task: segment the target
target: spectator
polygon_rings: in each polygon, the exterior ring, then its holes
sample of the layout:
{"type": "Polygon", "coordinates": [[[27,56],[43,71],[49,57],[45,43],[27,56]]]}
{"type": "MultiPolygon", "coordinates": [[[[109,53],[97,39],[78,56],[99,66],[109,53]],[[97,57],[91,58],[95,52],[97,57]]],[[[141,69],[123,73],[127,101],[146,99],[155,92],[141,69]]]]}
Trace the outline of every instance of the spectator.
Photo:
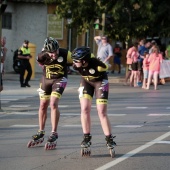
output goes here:
{"type": "Polygon", "coordinates": [[[165,55],[166,59],[170,60],[170,40],[167,47],[166,46],[165,55]]]}
{"type": "Polygon", "coordinates": [[[135,42],[132,47],[128,49],[126,56],[127,71],[125,79],[125,81],[124,85],[127,85],[128,81],[129,77],[130,79],[132,68],[132,60],[131,56],[133,51],[136,51],[137,47],[138,49],[138,44],[139,43],[135,42]]]}
{"type": "Polygon", "coordinates": [[[148,62],[149,56],[148,51],[145,51],[144,53],[143,66],[143,75],[144,73],[142,88],[145,89],[146,87],[146,85],[149,73],[149,60],[148,62]]]}
{"type": "Polygon", "coordinates": [[[2,38],[1,39],[1,68],[0,73],[1,75],[0,76],[1,80],[0,85],[0,93],[3,89],[3,83],[2,76],[4,73],[4,63],[6,58],[7,48],[5,47],[6,43],[6,38],[4,37],[2,38]]]}
{"type": "Polygon", "coordinates": [[[25,40],[22,46],[18,51],[18,57],[20,60],[20,83],[21,87],[31,87],[29,83],[29,82],[31,78],[32,72],[32,68],[30,63],[29,61],[31,57],[32,59],[31,53],[30,55],[30,50],[28,46],[29,46],[29,41],[27,40],[25,40]],[[27,71],[28,72],[25,80],[24,81],[24,76],[26,69],[27,71]]]}
{"type": "Polygon", "coordinates": [[[110,45],[108,41],[108,37],[106,36],[101,36],[103,37],[99,36],[95,36],[94,39],[95,40],[97,45],[98,45],[97,56],[97,58],[103,62],[104,63],[109,64],[109,60],[112,56],[113,58],[113,49],[111,45],[110,45]]]}
{"type": "Polygon", "coordinates": [[[137,73],[139,73],[138,68],[139,64],[138,66],[138,55],[139,57],[138,49],[136,48],[134,48],[132,53],[131,56],[132,62],[131,66],[132,70],[131,71],[130,82],[130,86],[137,87],[137,82],[139,74],[137,73]]]}
{"type": "Polygon", "coordinates": [[[120,43],[117,42],[113,50],[114,55],[113,66],[113,71],[112,69],[111,73],[115,73],[114,72],[116,65],[118,66],[118,72],[120,75],[121,71],[121,54],[122,56],[121,51],[122,50],[120,46],[120,43]]]}
{"type": "Polygon", "coordinates": [[[149,67],[149,75],[148,79],[147,88],[145,89],[149,89],[150,87],[151,82],[152,80],[152,76],[154,80],[154,89],[157,90],[158,78],[158,77],[160,70],[160,63],[162,63],[163,59],[163,57],[161,53],[160,54],[158,46],[155,46],[153,49],[153,50],[149,57],[148,61],[150,62],[149,67]]]}

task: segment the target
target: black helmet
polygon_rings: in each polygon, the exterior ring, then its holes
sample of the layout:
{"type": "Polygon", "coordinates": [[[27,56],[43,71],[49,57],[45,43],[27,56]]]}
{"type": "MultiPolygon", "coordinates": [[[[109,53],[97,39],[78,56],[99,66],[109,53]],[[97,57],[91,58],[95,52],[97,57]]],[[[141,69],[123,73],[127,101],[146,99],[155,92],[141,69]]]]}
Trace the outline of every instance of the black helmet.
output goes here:
{"type": "Polygon", "coordinates": [[[71,56],[73,60],[83,60],[87,61],[91,58],[91,54],[90,49],[89,47],[78,47],[80,48],[75,48],[72,53],[72,56],[71,56]]]}
{"type": "Polygon", "coordinates": [[[45,41],[44,42],[44,50],[48,52],[53,52],[59,49],[59,45],[57,40],[51,37],[47,37],[45,41]]]}

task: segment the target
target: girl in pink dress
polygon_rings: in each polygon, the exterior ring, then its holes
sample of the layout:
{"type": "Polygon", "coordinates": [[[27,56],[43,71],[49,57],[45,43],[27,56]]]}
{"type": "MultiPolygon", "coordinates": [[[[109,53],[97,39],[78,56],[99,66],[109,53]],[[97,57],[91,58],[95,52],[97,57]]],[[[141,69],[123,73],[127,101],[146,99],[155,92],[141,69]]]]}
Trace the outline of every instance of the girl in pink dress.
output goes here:
{"type": "Polygon", "coordinates": [[[148,58],[149,60],[149,55],[147,51],[145,52],[144,53],[143,67],[143,83],[142,88],[145,89],[146,87],[146,85],[149,73],[149,63],[148,58]]]}
{"type": "Polygon", "coordinates": [[[158,78],[158,77],[160,70],[160,64],[162,63],[163,59],[162,55],[163,54],[159,53],[159,49],[157,45],[153,50],[153,53],[150,54],[148,61],[150,62],[149,69],[149,75],[148,79],[147,88],[145,89],[149,89],[150,87],[150,85],[153,77],[154,83],[154,89],[157,90],[158,78]]]}

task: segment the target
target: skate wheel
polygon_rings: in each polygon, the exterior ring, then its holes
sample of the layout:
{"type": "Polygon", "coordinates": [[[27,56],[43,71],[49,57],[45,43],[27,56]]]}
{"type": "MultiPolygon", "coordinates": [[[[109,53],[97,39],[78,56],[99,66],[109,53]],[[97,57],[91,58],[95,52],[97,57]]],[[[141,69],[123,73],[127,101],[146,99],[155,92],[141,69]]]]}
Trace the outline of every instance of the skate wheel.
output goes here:
{"type": "Polygon", "coordinates": [[[115,150],[114,149],[110,149],[110,153],[112,159],[113,158],[115,157],[115,150]]]}
{"type": "Polygon", "coordinates": [[[82,148],[81,150],[81,154],[82,158],[84,156],[90,156],[91,155],[91,151],[90,150],[86,148],[82,148]]]}
{"type": "Polygon", "coordinates": [[[48,143],[46,143],[44,149],[47,150],[48,150],[48,143]]]}
{"type": "Polygon", "coordinates": [[[29,141],[27,145],[28,148],[30,148],[32,144],[32,141],[29,141]]]}

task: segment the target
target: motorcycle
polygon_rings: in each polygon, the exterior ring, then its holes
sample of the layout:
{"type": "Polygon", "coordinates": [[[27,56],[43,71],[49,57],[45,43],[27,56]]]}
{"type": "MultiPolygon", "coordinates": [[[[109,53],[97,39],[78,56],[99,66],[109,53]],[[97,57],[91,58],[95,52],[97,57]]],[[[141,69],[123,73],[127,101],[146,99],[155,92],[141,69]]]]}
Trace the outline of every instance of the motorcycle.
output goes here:
{"type": "Polygon", "coordinates": [[[16,73],[20,73],[20,68],[21,62],[19,58],[18,60],[18,49],[14,51],[13,58],[13,68],[16,73]]]}

